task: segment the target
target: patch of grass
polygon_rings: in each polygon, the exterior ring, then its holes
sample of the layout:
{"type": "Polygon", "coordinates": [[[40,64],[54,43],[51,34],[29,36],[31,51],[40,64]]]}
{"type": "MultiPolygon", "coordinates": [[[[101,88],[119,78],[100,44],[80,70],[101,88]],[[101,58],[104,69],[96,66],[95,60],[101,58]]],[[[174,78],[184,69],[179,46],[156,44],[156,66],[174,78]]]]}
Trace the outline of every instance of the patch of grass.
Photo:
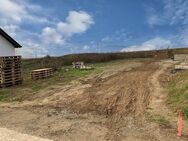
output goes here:
{"type": "Polygon", "coordinates": [[[8,97],[7,92],[5,90],[1,90],[3,91],[0,91],[0,101],[6,101],[8,97]]]}
{"type": "Polygon", "coordinates": [[[174,67],[176,65],[180,65],[182,63],[180,61],[176,63],[175,62],[174,67]]]}
{"type": "Polygon", "coordinates": [[[37,92],[41,89],[41,85],[35,84],[34,84],[31,89],[32,89],[33,92],[37,92]]]}
{"type": "Polygon", "coordinates": [[[150,113],[146,113],[146,118],[148,121],[156,123],[163,127],[167,127],[165,128],[170,127],[171,127],[170,122],[169,121],[165,119],[166,118],[160,115],[151,115],[150,113]]]}
{"type": "MultiPolygon", "coordinates": [[[[14,100],[16,97],[16,95],[15,95],[17,92],[18,91],[12,88],[7,88],[5,89],[1,89],[0,92],[0,101],[3,102],[14,101],[14,100]]],[[[22,93],[23,92],[19,91],[20,93],[18,94],[22,95],[22,93]]]]}
{"type": "Polygon", "coordinates": [[[68,68],[65,68],[59,71],[64,77],[72,77],[77,78],[86,76],[92,73],[94,71],[92,70],[85,70],[75,69],[70,67],[66,67],[68,68]]]}
{"type": "Polygon", "coordinates": [[[169,105],[171,106],[173,110],[177,112],[182,111],[184,116],[184,117],[188,117],[188,105],[187,107],[188,103],[188,71],[182,71],[184,72],[180,72],[176,74],[176,75],[167,86],[168,94],[168,100],[167,100],[169,105]]]}
{"type": "Polygon", "coordinates": [[[188,106],[186,107],[184,107],[183,110],[183,115],[186,117],[188,117],[188,106]]]}

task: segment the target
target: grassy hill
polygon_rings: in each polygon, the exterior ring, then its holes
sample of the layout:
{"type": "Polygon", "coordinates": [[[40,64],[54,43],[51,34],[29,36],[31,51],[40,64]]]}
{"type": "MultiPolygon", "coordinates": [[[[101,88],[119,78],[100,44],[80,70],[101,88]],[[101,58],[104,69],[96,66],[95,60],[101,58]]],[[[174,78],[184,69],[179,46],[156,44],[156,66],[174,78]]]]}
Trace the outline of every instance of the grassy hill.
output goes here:
{"type": "Polygon", "coordinates": [[[62,66],[71,65],[73,61],[83,61],[87,63],[107,62],[109,61],[122,59],[141,58],[150,58],[163,59],[172,58],[174,54],[184,54],[184,53],[188,54],[188,48],[179,48],[175,49],[170,49],[160,50],[146,51],[128,52],[107,53],[92,53],[76,54],[72,54],[59,57],[52,57],[48,56],[43,58],[23,60],[23,69],[30,69],[28,70],[42,68],[47,67],[51,67],[55,69],[55,70],[62,67],[62,66]]]}

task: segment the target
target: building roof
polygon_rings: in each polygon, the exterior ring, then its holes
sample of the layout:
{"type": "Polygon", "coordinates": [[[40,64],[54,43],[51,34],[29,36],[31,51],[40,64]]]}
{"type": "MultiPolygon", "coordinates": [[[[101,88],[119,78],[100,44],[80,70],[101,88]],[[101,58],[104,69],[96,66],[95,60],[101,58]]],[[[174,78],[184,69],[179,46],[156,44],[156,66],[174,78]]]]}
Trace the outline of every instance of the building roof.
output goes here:
{"type": "Polygon", "coordinates": [[[1,35],[7,40],[16,48],[21,48],[22,46],[16,41],[11,37],[1,28],[0,29],[0,35],[1,35]]]}

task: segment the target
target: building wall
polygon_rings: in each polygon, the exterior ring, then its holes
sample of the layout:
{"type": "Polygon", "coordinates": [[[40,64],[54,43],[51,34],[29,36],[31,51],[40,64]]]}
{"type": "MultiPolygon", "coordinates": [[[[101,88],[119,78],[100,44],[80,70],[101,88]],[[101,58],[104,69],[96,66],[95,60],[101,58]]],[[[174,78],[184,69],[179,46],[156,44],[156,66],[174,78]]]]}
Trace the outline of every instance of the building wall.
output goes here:
{"type": "Polygon", "coordinates": [[[0,34],[0,57],[5,56],[15,56],[15,49],[13,45],[2,36],[0,34]]]}

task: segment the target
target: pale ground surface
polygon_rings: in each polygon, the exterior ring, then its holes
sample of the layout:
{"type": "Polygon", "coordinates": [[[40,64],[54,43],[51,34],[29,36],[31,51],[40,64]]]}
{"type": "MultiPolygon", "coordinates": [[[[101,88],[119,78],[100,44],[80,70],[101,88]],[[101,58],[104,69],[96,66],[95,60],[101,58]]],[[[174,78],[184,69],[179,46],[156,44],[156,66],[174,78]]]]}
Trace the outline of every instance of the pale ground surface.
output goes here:
{"type": "Polygon", "coordinates": [[[3,128],[0,128],[0,141],[51,141],[53,140],[44,139],[37,137],[31,136],[26,134],[22,134],[14,131],[3,128]]]}
{"type": "MultiPolygon", "coordinates": [[[[102,73],[80,80],[74,81],[64,86],[52,86],[49,88],[42,91],[31,98],[20,103],[4,103],[0,104],[0,126],[20,132],[41,137],[52,139],[56,141],[177,141],[177,132],[176,130],[177,116],[172,113],[165,105],[165,99],[167,95],[163,90],[158,79],[172,63],[167,61],[160,61],[154,62],[148,61],[142,62],[138,61],[122,61],[118,64],[111,65],[105,69],[102,73]],[[170,122],[170,126],[161,126],[157,123],[149,121],[146,116],[147,114],[164,116],[170,122]]],[[[188,133],[184,133],[182,141],[188,140],[188,133]]]]}

